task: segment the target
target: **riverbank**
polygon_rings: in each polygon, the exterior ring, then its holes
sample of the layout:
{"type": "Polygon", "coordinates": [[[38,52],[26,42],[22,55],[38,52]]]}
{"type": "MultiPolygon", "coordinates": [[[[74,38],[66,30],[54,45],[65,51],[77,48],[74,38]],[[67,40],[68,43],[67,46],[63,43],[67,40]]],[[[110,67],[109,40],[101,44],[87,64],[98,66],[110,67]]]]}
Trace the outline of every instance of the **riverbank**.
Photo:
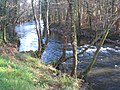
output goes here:
{"type": "Polygon", "coordinates": [[[16,47],[13,46],[15,45],[9,44],[8,45],[2,44],[0,47],[0,90],[80,90],[80,88],[82,84],[83,80],[77,79],[75,79],[66,74],[64,74],[54,68],[50,65],[46,65],[42,63],[42,61],[36,58],[31,57],[28,53],[20,53],[18,52],[16,47]]]}

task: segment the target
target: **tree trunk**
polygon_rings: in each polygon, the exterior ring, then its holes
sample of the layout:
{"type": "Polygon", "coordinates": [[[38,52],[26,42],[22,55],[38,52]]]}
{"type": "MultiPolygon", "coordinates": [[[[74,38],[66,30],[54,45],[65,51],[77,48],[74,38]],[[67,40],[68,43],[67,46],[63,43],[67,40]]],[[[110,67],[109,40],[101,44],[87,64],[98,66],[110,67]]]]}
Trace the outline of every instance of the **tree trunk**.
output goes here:
{"type": "Polygon", "coordinates": [[[35,25],[38,38],[38,48],[37,57],[40,58],[41,58],[41,48],[40,43],[41,45],[40,38],[40,34],[38,33],[40,33],[38,29],[38,25],[36,16],[33,3],[34,1],[35,0],[31,0],[32,7],[32,11],[34,16],[35,25]]]}
{"type": "Polygon", "coordinates": [[[75,9],[76,9],[74,5],[76,4],[76,0],[74,1],[75,0],[70,0],[70,3],[68,0],[69,4],[70,11],[71,23],[71,28],[70,26],[71,34],[71,43],[73,51],[73,60],[74,58],[72,68],[71,76],[75,76],[76,78],[77,74],[77,42],[76,31],[75,20],[76,22],[75,17],[76,19],[75,9]]]}
{"type": "Polygon", "coordinates": [[[59,59],[55,65],[55,68],[59,69],[60,64],[64,62],[66,58],[66,50],[67,42],[67,38],[65,34],[64,36],[64,45],[62,51],[63,52],[61,57],[59,59]]]}
{"type": "Polygon", "coordinates": [[[81,78],[83,79],[89,72],[92,68],[95,63],[100,50],[104,43],[108,35],[111,28],[115,23],[118,18],[118,16],[116,19],[116,16],[113,20],[113,17],[108,24],[107,22],[107,24],[104,29],[105,29],[105,31],[103,35],[99,45],[96,51],[95,52],[94,57],[93,55],[93,60],[90,62],[88,66],[80,77],[81,78]]]}
{"type": "MultiPolygon", "coordinates": [[[[116,31],[120,32],[120,19],[119,17],[115,24],[116,26],[116,31]]],[[[120,0],[118,2],[118,6],[117,15],[120,16],[120,0]]]]}
{"type": "Polygon", "coordinates": [[[78,29],[80,32],[81,28],[81,12],[80,14],[81,8],[80,1],[78,0],[78,29]]]}
{"type": "MultiPolygon", "coordinates": [[[[57,14],[56,18],[57,16],[57,21],[60,26],[61,24],[60,11],[59,6],[57,6],[57,14]]],[[[57,4],[60,2],[58,0],[54,0],[56,1],[56,5],[57,4]]]]}
{"type": "Polygon", "coordinates": [[[15,28],[16,24],[15,20],[17,15],[17,2],[18,4],[17,0],[14,0],[14,5],[12,5],[16,7],[13,9],[14,14],[13,12],[13,19],[12,23],[13,29],[13,37],[17,35],[16,34],[15,28]]]}
{"type": "MultiPolygon", "coordinates": [[[[4,43],[7,43],[7,39],[6,28],[7,30],[6,24],[6,20],[7,19],[3,20],[2,24],[3,28],[3,39],[4,43]]],[[[4,4],[4,8],[2,14],[4,17],[6,14],[6,9],[7,11],[6,7],[7,1],[5,0],[4,4]]]]}
{"type": "Polygon", "coordinates": [[[115,0],[113,0],[111,1],[112,7],[112,14],[114,17],[113,13],[114,15],[115,8],[114,10],[115,0]]]}
{"type": "Polygon", "coordinates": [[[67,44],[67,37],[66,33],[68,32],[68,28],[69,20],[68,21],[69,17],[69,6],[68,8],[66,18],[65,29],[65,33],[63,34],[64,36],[64,43],[63,50],[62,48],[63,53],[61,57],[59,59],[55,64],[55,67],[59,69],[60,64],[61,64],[66,61],[66,50],[67,46],[66,48],[67,44]]]}
{"type": "MultiPolygon", "coordinates": [[[[44,51],[48,43],[49,39],[49,5],[50,1],[48,0],[46,2],[47,6],[46,13],[46,19],[45,23],[46,21],[45,26],[45,36],[46,40],[45,43],[42,41],[42,37],[41,32],[40,30],[40,34],[39,37],[40,35],[41,47],[41,52],[38,52],[41,53],[42,56],[42,54],[44,51]]],[[[39,28],[41,28],[40,26],[39,28]]],[[[41,58],[41,56],[39,57],[41,58]]],[[[42,0],[40,0],[40,1],[41,1],[42,0]]],[[[40,6],[41,6],[41,5],[40,4],[40,6]]],[[[40,51],[40,50],[39,49],[39,51],[40,51]]],[[[39,55],[40,55],[41,54],[39,54],[39,55]]]]}
{"type": "Polygon", "coordinates": [[[91,31],[92,29],[92,15],[90,10],[90,6],[89,6],[88,2],[86,2],[87,6],[87,10],[89,21],[89,27],[91,31]]]}
{"type": "Polygon", "coordinates": [[[47,36],[47,41],[49,38],[49,2],[50,4],[49,0],[47,0],[47,5],[46,18],[46,24],[47,36]]]}
{"type": "Polygon", "coordinates": [[[4,43],[7,43],[6,32],[6,23],[4,23],[3,26],[3,39],[4,43]]]}
{"type": "Polygon", "coordinates": [[[41,58],[42,52],[41,54],[42,48],[42,38],[41,25],[41,13],[42,15],[41,10],[41,0],[39,0],[39,18],[38,22],[39,26],[39,31],[38,29],[39,33],[39,37],[38,41],[39,39],[38,44],[38,56],[37,54],[38,58],[42,59],[41,58]]]}

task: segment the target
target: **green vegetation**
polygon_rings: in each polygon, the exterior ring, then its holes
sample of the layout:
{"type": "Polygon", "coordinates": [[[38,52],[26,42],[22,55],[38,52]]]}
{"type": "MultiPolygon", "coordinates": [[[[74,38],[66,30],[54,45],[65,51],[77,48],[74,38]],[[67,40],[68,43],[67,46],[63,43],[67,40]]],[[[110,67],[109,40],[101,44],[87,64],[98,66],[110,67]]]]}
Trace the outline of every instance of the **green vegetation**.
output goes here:
{"type": "Polygon", "coordinates": [[[34,84],[32,80],[34,77],[33,73],[31,72],[30,71],[30,70],[24,67],[23,64],[17,64],[16,62],[16,64],[8,59],[6,58],[2,58],[4,57],[0,56],[0,90],[33,90],[34,88],[34,84]]]}
{"type": "Polygon", "coordinates": [[[79,81],[65,74],[61,74],[61,72],[55,69],[50,65],[45,65],[39,60],[35,58],[33,58],[27,53],[15,53],[13,58],[9,55],[4,56],[0,55],[0,90],[78,90],[80,86],[80,85],[77,84],[81,82],[81,80],[79,81]]]}

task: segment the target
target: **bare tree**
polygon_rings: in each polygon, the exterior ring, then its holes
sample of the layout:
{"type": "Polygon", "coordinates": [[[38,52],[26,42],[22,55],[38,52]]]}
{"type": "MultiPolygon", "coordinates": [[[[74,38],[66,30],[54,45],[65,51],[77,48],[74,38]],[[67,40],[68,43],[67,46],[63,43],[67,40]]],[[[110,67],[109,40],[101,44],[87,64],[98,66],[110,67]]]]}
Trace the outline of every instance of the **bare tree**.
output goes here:
{"type": "MultiPolygon", "coordinates": [[[[41,38],[42,40],[41,35],[41,24],[40,26],[41,21],[40,23],[41,15],[39,18],[39,23],[38,25],[37,20],[36,14],[34,8],[34,0],[31,0],[32,9],[34,17],[34,18],[36,29],[37,34],[38,38],[38,50],[37,54],[38,58],[41,58],[41,43],[42,41],[41,38]],[[38,27],[39,24],[39,28],[38,27]]],[[[39,11],[39,15],[41,12],[42,11],[39,11]]],[[[42,5],[40,3],[38,4],[42,5]]],[[[39,8],[40,10],[40,5],[39,8]]],[[[40,2],[42,1],[38,1],[40,2]]]]}
{"type": "Polygon", "coordinates": [[[71,41],[73,52],[73,60],[74,58],[73,63],[71,75],[76,77],[77,71],[77,42],[76,31],[76,27],[75,23],[76,19],[76,15],[75,12],[76,6],[74,6],[76,2],[76,0],[69,0],[71,1],[68,0],[70,11],[69,9],[70,13],[71,27],[70,26],[71,34],[71,41]]]}
{"type": "MultiPolygon", "coordinates": [[[[104,43],[108,35],[111,28],[115,23],[118,18],[120,18],[120,17],[113,17],[115,18],[111,18],[108,24],[108,21],[107,24],[104,28],[105,31],[104,32],[102,38],[96,51],[95,52],[94,57],[93,55],[93,60],[90,62],[88,66],[85,70],[80,77],[81,78],[83,79],[89,72],[92,68],[95,63],[100,50],[104,43]]],[[[112,16],[111,15],[111,17],[112,17],[112,16]]]]}
{"type": "Polygon", "coordinates": [[[44,38],[42,34],[41,25],[41,21],[42,23],[41,18],[42,13],[41,8],[41,2],[43,1],[39,0],[39,13],[38,11],[39,15],[38,14],[39,18],[38,20],[37,17],[34,7],[34,0],[31,0],[32,9],[34,17],[36,29],[37,34],[38,38],[38,46],[37,57],[40,58],[41,58],[41,56],[44,51],[46,46],[47,46],[49,38],[49,0],[46,1],[47,5],[46,16],[46,22],[45,33],[46,31],[45,36],[46,40],[44,43],[42,39],[44,38]]]}

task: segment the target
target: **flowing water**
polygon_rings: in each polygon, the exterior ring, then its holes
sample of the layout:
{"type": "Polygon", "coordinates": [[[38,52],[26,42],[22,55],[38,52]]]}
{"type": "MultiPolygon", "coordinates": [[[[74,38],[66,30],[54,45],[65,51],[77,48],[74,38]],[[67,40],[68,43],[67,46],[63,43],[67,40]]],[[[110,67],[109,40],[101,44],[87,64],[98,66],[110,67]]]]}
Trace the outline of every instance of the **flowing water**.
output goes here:
{"type": "MultiPolygon", "coordinates": [[[[120,90],[120,47],[111,45],[105,45],[107,46],[103,46],[100,50],[99,57],[98,55],[97,61],[94,66],[90,73],[88,74],[87,78],[86,78],[89,83],[90,81],[91,87],[92,85],[93,90],[120,90]]],[[[19,51],[28,51],[33,50],[33,51],[37,50],[38,45],[37,44],[37,34],[35,28],[34,22],[29,22],[21,25],[17,25],[16,27],[16,31],[20,39],[20,44],[19,51]]],[[[62,55],[62,51],[63,43],[61,39],[61,36],[56,34],[52,34],[52,35],[49,41],[48,45],[45,50],[42,56],[42,59],[44,63],[48,63],[54,60],[56,60],[62,55]]],[[[96,52],[96,48],[97,47],[93,46],[91,48],[87,50],[84,54],[79,56],[78,58],[79,60],[78,65],[78,69],[79,71],[83,71],[87,66],[92,59],[92,55],[93,57],[95,50],[96,52]]],[[[68,42],[68,47],[66,52],[67,54],[67,56],[72,55],[72,52],[70,44],[68,42]]],[[[88,45],[83,45],[85,46],[79,46],[78,48],[78,52],[80,52],[83,48],[87,46],[88,45]]],[[[43,22],[42,24],[42,31],[43,29],[43,22]]]]}

